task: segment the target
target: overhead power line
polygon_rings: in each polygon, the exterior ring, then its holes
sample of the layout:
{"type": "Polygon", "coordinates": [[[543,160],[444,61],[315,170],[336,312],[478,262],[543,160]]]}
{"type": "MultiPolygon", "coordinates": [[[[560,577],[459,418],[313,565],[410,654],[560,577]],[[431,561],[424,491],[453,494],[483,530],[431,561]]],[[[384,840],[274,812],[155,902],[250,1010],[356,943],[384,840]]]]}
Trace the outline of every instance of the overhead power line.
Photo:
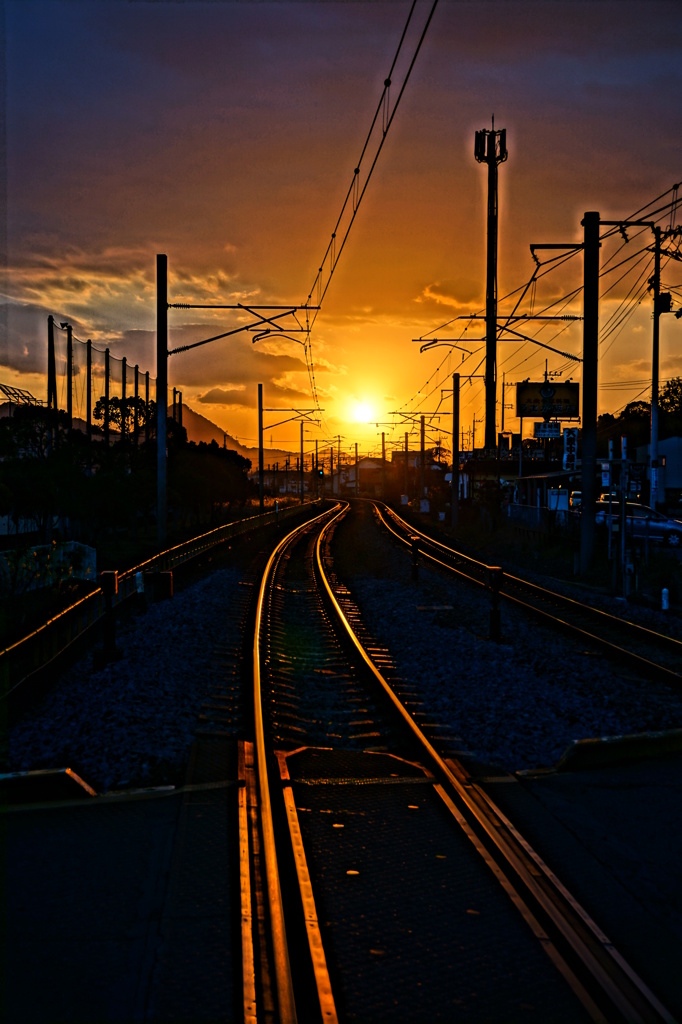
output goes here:
{"type": "MultiPolygon", "coordinates": [[[[678,190],[682,185],[680,181],[624,219],[620,225],[610,227],[600,237],[602,242],[618,234],[622,235],[622,242],[600,267],[600,281],[622,267],[628,267],[600,293],[600,298],[606,296],[626,278],[636,272],[637,276],[626,295],[600,328],[600,345],[609,342],[601,353],[603,357],[615,341],[647,294],[647,285],[641,281],[649,275],[652,260],[646,256],[654,251],[647,245],[619,259],[624,248],[651,229],[648,225],[638,225],[636,231],[625,230],[625,222],[645,219],[660,223],[669,218],[669,231],[673,233],[678,209],[678,190]],[[660,201],[671,197],[665,202],[660,201]]],[[[581,254],[582,247],[576,247],[541,262],[536,259],[536,267],[528,282],[508,293],[504,299],[518,296],[510,316],[514,315],[530,290],[530,302],[534,303],[535,286],[538,279],[561,268],[567,261],[581,254]]],[[[529,361],[536,353],[524,354],[530,341],[542,347],[552,347],[538,338],[528,338],[527,342],[520,346],[502,365],[514,361],[511,371],[529,361]]],[[[563,309],[582,292],[582,284],[570,292],[552,301],[540,309],[536,315],[544,314],[558,307],[563,309]]],[[[423,392],[433,378],[434,373],[402,408],[407,408],[422,400],[423,392]]],[[[451,325],[458,316],[422,335],[426,338],[451,325]]],[[[679,242],[676,249],[666,253],[669,260],[679,259],[679,242]]],[[[549,340],[554,341],[567,327],[561,327],[549,340]]],[[[558,352],[573,362],[576,356],[558,352]]],[[[543,324],[536,334],[546,330],[547,325],[543,324]]],[[[668,290],[675,292],[678,286],[668,286],[668,290]]],[[[436,369],[436,374],[441,369],[444,359],[436,369]]]]}
{"type": "MultiPolygon", "coordinates": [[[[311,303],[313,295],[317,294],[316,306],[320,307],[329,287],[358,211],[370,181],[388,133],[398,108],[437,6],[439,0],[434,0],[406,72],[395,103],[390,108],[390,91],[393,73],[400,56],[417,3],[413,0],[404,29],[389,71],[384,81],[384,87],[359,158],[355,166],[352,178],[328,245],[311,288],[306,305],[311,303]],[[364,182],[361,188],[361,174],[365,158],[369,159],[368,151],[381,115],[381,127],[377,146],[364,182]]],[[[308,333],[305,345],[305,352],[314,403],[319,408],[312,355],[311,333],[318,315],[318,308],[308,323],[308,333]]]]}

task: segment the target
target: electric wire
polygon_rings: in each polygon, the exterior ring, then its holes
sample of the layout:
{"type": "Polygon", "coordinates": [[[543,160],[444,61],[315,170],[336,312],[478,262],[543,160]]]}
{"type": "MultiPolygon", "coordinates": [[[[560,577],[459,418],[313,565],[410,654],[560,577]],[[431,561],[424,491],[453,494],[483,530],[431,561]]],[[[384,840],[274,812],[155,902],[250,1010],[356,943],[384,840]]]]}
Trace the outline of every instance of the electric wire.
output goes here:
{"type": "MultiPolygon", "coordinates": [[[[326,295],[345,245],[377,163],[380,154],[403,95],[437,6],[438,0],[434,1],[408,67],[397,98],[389,115],[388,110],[388,99],[392,73],[398,60],[417,2],[413,1],[401,38],[388,75],[384,82],[384,88],[359,160],[356,164],[353,177],[329,243],[310,291],[307,306],[316,290],[318,297],[316,304],[320,308],[326,295]],[[378,146],[361,191],[359,187],[360,167],[378,119],[379,111],[382,111],[382,130],[378,146]],[[337,249],[337,232],[342,219],[352,197],[352,213],[340,245],[337,249]],[[330,256],[328,276],[323,286],[324,266],[330,256]]],[[[306,356],[313,400],[318,411],[321,412],[317,392],[312,351],[312,339],[311,334],[319,312],[317,308],[311,320],[307,322],[308,330],[304,349],[306,356]]]]}
{"type": "MultiPolygon", "coordinates": [[[[650,258],[625,297],[610,315],[606,323],[600,327],[600,347],[611,338],[601,357],[607,353],[647,293],[646,286],[633,295],[641,281],[651,268],[650,258]]],[[[612,292],[644,260],[637,258],[653,251],[647,246],[614,263],[627,245],[647,231],[647,225],[643,226],[628,238],[622,230],[623,242],[608,258],[600,268],[599,275],[600,281],[621,267],[636,262],[600,293],[600,299],[612,292]]],[[[609,238],[621,231],[621,225],[649,211],[647,216],[661,220],[670,213],[670,230],[672,231],[676,212],[678,183],[647,204],[600,236],[601,240],[609,238]],[[671,201],[650,209],[672,191],[673,197],[671,201]]],[[[514,308],[514,313],[532,284],[537,285],[537,279],[557,270],[581,251],[581,246],[541,262],[533,253],[537,268],[528,283],[510,294],[523,293],[514,308]]],[[[554,308],[561,302],[567,303],[582,292],[582,285],[572,292],[546,305],[541,311],[545,313],[554,308]]],[[[422,335],[426,338],[454,322],[454,319],[422,335]]],[[[513,365],[515,369],[528,362],[534,357],[532,353],[513,365]]],[[[547,324],[542,324],[537,333],[547,329],[547,324]]],[[[554,341],[563,329],[552,336],[554,341]]],[[[507,318],[505,326],[509,324],[512,314],[507,318]]],[[[538,338],[534,338],[535,343],[542,344],[538,338]]]]}

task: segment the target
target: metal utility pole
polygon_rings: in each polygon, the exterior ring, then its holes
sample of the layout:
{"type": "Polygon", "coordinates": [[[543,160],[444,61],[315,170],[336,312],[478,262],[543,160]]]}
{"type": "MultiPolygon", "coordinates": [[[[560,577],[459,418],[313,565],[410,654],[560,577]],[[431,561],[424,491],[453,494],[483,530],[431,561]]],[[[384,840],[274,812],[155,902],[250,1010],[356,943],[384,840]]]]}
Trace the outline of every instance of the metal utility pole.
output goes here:
{"type": "Polygon", "coordinates": [[[157,476],[157,540],[161,549],[165,546],[167,533],[167,487],[166,438],[167,392],[168,326],[167,259],[166,254],[157,254],[156,263],[157,291],[157,367],[156,390],[157,476]]]}
{"type": "Polygon", "coordinates": [[[301,506],[304,502],[304,470],[303,455],[304,435],[303,420],[301,420],[300,425],[300,500],[301,506]]]}
{"type": "MultiPolygon", "coordinates": [[[[584,234],[582,243],[554,243],[532,244],[530,248],[534,258],[536,249],[551,249],[571,251],[583,250],[583,337],[582,444],[581,498],[582,513],[580,521],[580,570],[584,573],[590,566],[594,552],[595,534],[596,463],[598,364],[600,233],[601,218],[599,212],[585,212],[582,222],[584,234]]],[[[522,475],[523,429],[523,418],[520,418],[520,431],[519,479],[522,475]]]]}
{"type": "Polygon", "coordinates": [[[263,441],[263,386],[260,382],[258,385],[258,428],[259,450],[259,508],[261,515],[264,511],[264,464],[263,441]]]}
{"type": "Polygon", "coordinates": [[[355,496],[357,497],[359,493],[359,473],[358,450],[358,444],[356,441],[355,446],[355,496]]]}
{"type": "Polygon", "coordinates": [[[89,442],[92,438],[92,342],[89,338],[86,343],[86,374],[87,380],[86,413],[87,435],[89,442]]]}
{"type": "Polygon", "coordinates": [[[484,446],[486,450],[494,450],[496,443],[496,353],[497,331],[497,263],[498,229],[497,168],[499,163],[506,161],[508,155],[506,145],[506,130],[495,131],[493,117],[491,130],[480,130],[475,132],[475,160],[488,165],[487,249],[486,304],[486,370],[485,435],[484,446]]]}
{"type": "Polygon", "coordinates": [[[420,475],[420,509],[421,507],[421,501],[425,496],[425,416],[421,415],[420,434],[420,444],[421,456],[420,460],[421,464],[420,475]]]}
{"type": "Polygon", "coordinates": [[[47,401],[48,409],[56,412],[58,407],[57,402],[56,369],[55,344],[54,337],[54,316],[48,315],[48,343],[47,376],[47,401]]]}
{"type": "Polygon", "coordinates": [[[386,432],[382,431],[382,498],[386,498],[386,460],[385,437],[385,433],[386,432]]]}
{"type": "Polygon", "coordinates": [[[73,332],[72,325],[66,324],[67,338],[67,413],[69,430],[71,430],[73,425],[73,332]]]}
{"type": "Polygon", "coordinates": [[[123,357],[122,362],[122,373],[121,396],[121,418],[120,439],[122,443],[125,441],[126,435],[126,407],[127,363],[126,357],[123,357]]]}
{"type": "Polygon", "coordinates": [[[651,282],[653,293],[653,336],[652,369],[651,420],[650,447],[650,494],[649,503],[652,508],[656,509],[658,500],[658,479],[659,475],[658,464],[658,425],[659,359],[659,322],[661,310],[660,279],[661,231],[657,225],[654,229],[655,240],[654,259],[654,275],[651,282]]]}
{"type": "MultiPolygon", "coordinates": [[[[261,334],[253,338],[254,342],[274,332],[273,336],[284,331],[285,326],[281,321],[294,318],[296,325],[287,329],[295,332],[304,330],[295,318],[298,310],[317,310],[320,306],[276,305],[246,307],[242,304],[216,304],[168,303],[167,256],[159,253],[156,258],[157,276],[157,524],[157,535],[160,546],[166,542],[166,446],[167,386],[167,357],[248,331],[262,327],[261,334]],[[168,350],[168,309],[201,309],[246,310],[256,318],[252,322],[235,327],[203,340],[180,346],[172,350],[168,350]]],[[[301,490],[303,482],[301,469],[301,490]]]]}
{"type": "Polygon", "coordinates": [[[592,562],[595,538],[595,526],[594,507],[596,495],[595,478],[596,470],[598,364],[599,286],[599,251],[600,213],[586,211],[582,223],[584,230],[583,252],[584,256],[584,271],[583,372],[582,417],[582,469],[581,478],[582,504],[580,544],[580,567],[582,573],[586,572],[592,562]]]}
{"type": "MultiPolygon", "coordinates": [[[[265,427],[263,420],[263,412],[273,412],[277,413],[288,412],[295,413],[294,416],[268,424],[267,429],[271,429],[293,421],[301,421],[300,454],[300,460],[297,460],[297,468],[300,473],[300,499],[303,504],[303,424],[305,420],[312,422],[311,418],[316,410],[312,409],[263,408],[263,385],[259,382],[258,387],[259,473],[259,486],[260,512],[264,512],[264,461],[263,438],[265,427]]],[[[272,434],[269,440],[272,446],[272,434]]],[[[180,391],[180,400],[183,395],[180,391]]]]}
{"type": "Polygon", "coordinates": [[[459,483],[459,395],[460,377],[459,373],[453,373],[452,379],[453,401],[452,424],[452,469],[451,492],[451,526],[456,528],[458,521],[459,483]]]}
{"type": "Polygon", "coordinates": [[[404,435],[404,439],[405,483],[405,495],[408,496],[408,486],[409,480],[408,473],[409,451],[409,436],[407,430],[404,435]]]}
{"type": "MultiPolygon", "coordinates": [[[[660,292],[660,272],[661,240],[682,234],[682,228],[671,228],[663,233],[658,226],[651,225],[654,229],[655,238],[654,253],[654,276],[650,279],[649,284],[652,290],[654,303],[653,322],[652,385],[650,453],[650,505],[655,508],[658,500],[659,484],[658,443],[658,424],[659,404],[658,400],[659,384],[659,342],[660,314],[672,312],[672,297],[670,292],[660,292]]],[[[680,316],[679,310],[675,315],[680,316]]]]}

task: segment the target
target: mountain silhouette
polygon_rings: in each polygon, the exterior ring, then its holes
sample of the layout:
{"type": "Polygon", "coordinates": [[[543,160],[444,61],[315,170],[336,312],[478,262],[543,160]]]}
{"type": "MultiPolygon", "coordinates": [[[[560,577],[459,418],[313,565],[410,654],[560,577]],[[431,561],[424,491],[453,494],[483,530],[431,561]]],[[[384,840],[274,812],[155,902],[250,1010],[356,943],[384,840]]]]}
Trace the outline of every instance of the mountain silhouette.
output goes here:
{"type": "MultiPolygon", "coordinates": [[[[210,444],[214,439],[219,446],[237,451],[240,455],[250,460],[252,464],[252,470],[258,470],[258,447],[248,447],[243,445],[235,438],[207,418],[191,409],[187,404],[182,402],[182,425],[186,429],[188,440],[196,443],[203,442],[210,444]]],[[[278,464],[283,467],[287,456],[295,466],[296,455],[281,449],[264,447],[264,466],[278,464]]],[[[172,403],[167,414],[172,417],[172,403]]]]}

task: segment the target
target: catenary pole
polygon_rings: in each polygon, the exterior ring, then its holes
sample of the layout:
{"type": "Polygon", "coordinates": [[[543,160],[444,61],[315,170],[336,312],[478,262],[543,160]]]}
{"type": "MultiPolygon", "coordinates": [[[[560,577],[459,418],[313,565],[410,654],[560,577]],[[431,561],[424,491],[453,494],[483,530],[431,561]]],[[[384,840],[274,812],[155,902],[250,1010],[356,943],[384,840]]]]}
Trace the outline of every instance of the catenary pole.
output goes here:
{"type": "Polygon", "coordinates": [[[54,331],[54,317],[50,314],[47,319],[48,325],[48,348],[47,371],[47,404],[49,409],[56,412],[57,410],[56,365],[54,331]]]}
{"type": "Polygon", "coordinates": [[[582,505],[580,543],[580,572],[585,573],[592,563],[595,539],[596,456],[598,370],[599,290],[599,250],[600,214],[594,211],[585,213],[582,223],[584,230],[584,275],[583,366],[582,425],[582,470],[581,479],[582,505]]]}
{"type": "Polygon", "coordinates": [[[661,302],[660,301],[660,267],[661,245],[661,229],[657,225],[654,230],[655,238],[653,287],[653,336],[652,359],[652,379],[650,437],[650,498],[649,503],[652,508],[656,509],[658,500],[658,480],[659,476],[658,463],[659,404],[659,339],[661,302]]]}
{"type": "Polygon", "coordinates": [[[475,131],[475,159],[488,165],[487,235],[486,316],[485,420],[484,448],[490,452],[496,445],[496,384],[497,364],[496,357],[497,335],[497,260],[498,238],[498,164],[507,160],[506,129],[495,131],[493,118],[492,129],[475,131]]]}
{"type": "Polygon", "coordinates": [[[165,547],[167,532],[167,466],[166,443],[167,391],[168,328],[167,273],[167,255],[157,254],[156,270],[157,274],[157,342],[156,414],[157,452],[157,540],[160,548],[165,547]]]}
{"type": "Polygon", "coordinates": [[[303,420],[301,420],[300,425],[300,500],[301,506],[304,502],[304,433],[303,420]]]}
{"type": "Polygon", "coordinates": [[[264,464],[263,441],[263,386],[260,382],[258,385],[258,432],[259,454],[259,508],[261,515],[264,511],[264,464]]]}
{"type": "Polygon", "coordinates": [[[453,373],[452,380],[453,401],[452,424],[452,469],[451,492],[451,525],[456,528],[458,521],[459,487],[459,391],[460,377],[459,373],[453,373]]]}

